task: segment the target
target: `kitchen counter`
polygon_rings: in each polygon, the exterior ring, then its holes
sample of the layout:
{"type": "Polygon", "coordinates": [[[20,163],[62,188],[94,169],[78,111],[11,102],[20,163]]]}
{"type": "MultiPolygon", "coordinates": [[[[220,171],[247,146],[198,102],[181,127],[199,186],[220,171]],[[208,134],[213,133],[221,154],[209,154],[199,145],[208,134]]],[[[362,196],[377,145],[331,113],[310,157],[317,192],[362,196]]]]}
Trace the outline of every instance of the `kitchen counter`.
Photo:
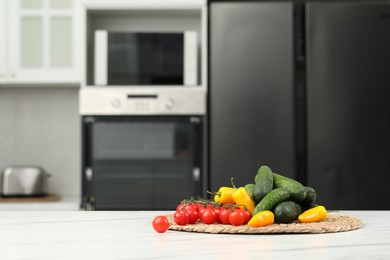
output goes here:
{"type": "Polygon", "coordinates": [[[339,214],[353,216],[361,219],[365,225],[360,229],[346,232],[321,234],[247,235],[219,234],[210,234],[170,231],[159,234],[152,229],[151,222],[153,217],[168,212],[148,211],[0,211],[0,253],[1,259],[141,259],[252,259],[256,257],[260,259],[380,259],[390,259],[390,211],[344,211],[330,214],[339,214]]]}
{"type": "Polygon", "coordinates": [[[0,202],[0,211],[42,211],[40,210],[47,211],[74,211],[80,209],[80,199],[75,197],[61,197],[58,201],[54,201],[38,202],[37,201],[31,202],[0,202]]]}

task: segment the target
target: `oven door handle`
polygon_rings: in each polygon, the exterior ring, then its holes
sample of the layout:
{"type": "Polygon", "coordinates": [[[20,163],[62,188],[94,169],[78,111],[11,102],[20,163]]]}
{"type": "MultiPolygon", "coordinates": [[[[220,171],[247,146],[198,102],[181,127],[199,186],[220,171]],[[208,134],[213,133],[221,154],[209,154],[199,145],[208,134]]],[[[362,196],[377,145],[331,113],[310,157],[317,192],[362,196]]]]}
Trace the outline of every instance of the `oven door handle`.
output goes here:
{"type": "Polygon", "coordinates": [[[201,170],[200,149],[202,149],[201,143],[200,128],[200,118],[198,117],[192,117],[191,116],[190,121],[192,123],[193,129],[193,167],[192,172],[194,184],[194,197],[199,199],[202,195],[201,174],[201,170]]]}

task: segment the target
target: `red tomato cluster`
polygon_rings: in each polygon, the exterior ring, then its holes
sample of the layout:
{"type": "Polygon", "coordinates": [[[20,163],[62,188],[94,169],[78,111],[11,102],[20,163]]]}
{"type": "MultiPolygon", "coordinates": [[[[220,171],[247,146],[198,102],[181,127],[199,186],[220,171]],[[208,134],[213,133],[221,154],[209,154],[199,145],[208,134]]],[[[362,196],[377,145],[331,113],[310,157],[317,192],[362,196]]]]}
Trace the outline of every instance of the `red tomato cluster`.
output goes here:
{"type": "Polygon", "coordinates": [[[204,206],[202,204],[198,204],[179,204],[177,207],[173,217],[176,224],[180,225],[193,224],[199,221],[205,224],[226,224],[233,225],[237,226],[247,224],[252,217],[250,212],[246,210],[234,207],[232,208],[227,208],[223,206],[219,207],[211,204],[208,204],[204,206]]]}

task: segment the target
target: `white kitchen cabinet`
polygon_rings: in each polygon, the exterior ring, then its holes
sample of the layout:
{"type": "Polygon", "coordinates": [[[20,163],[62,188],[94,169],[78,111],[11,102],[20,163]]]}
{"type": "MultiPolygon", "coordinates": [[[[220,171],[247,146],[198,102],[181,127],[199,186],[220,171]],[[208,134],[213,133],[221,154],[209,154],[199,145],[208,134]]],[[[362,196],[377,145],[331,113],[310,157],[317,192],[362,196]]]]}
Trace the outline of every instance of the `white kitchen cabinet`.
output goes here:
{"type": "Polygon", "coordinates": [[[60,84],[76,84],[80,81],[79,76],[77,42],[77,0],[0,0],[0,33],[5,36],[0,38],[0,83],[7,84],[43,84],[47,83],[60,84]]]}
{"type": "Polygon", "coordinates": [[[5,28],[6,30],[5,19],[6,12],[5,5],[5,0],[0,0],[0,84],[4,83],[5,81],[5,65],[6,67],[5,60],[5,43],[6,37],[4,37],[5,35],[5,28]]]}

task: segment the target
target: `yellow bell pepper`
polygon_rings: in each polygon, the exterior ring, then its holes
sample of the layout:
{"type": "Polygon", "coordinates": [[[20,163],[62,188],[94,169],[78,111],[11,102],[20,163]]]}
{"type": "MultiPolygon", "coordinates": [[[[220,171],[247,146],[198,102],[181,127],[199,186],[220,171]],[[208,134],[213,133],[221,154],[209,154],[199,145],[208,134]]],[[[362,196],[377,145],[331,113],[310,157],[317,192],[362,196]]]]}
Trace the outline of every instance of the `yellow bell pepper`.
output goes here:
{"type": "Polygon", "coordinates": [[[265,210],[267,211],[262,211],[253,216],[250,220],[247,225],[249,226],[256,227],[260,227],[270,225],[274,223],[274,215],[271,211],[265,210]]]}
{"type": "Polygon", "coordinates": [[[214,200],[216,202],[226,204],[231,204],[235,203],[232,197],[232,195],[235,191],[235,189],[230,187],[222,187],[217,191],[219,192],[215,193],[214,200]]]}
{"type": "Polygon", "coordinates": [[[251,213],[251,215],[254,210],[255,206],[254,203],[246,189],[243,187],[238,188],[238,189],[234,186],[233,179],[234,178],[231,178],[231,182],[233,187],[235,190],[233,194],[232,195],[233,201],[234,199],[235,204],[241,208],[248,210],[251,213]]]}
{"type": "Polygon", "coordinates": [[[318,222],[326,219],[327,215],[327,211],[324,206],[319,206],[312,208],[303,212],[302,214],[298,216],[298,220],[301,222],[305,223],[314,222],[318,222]]]}

